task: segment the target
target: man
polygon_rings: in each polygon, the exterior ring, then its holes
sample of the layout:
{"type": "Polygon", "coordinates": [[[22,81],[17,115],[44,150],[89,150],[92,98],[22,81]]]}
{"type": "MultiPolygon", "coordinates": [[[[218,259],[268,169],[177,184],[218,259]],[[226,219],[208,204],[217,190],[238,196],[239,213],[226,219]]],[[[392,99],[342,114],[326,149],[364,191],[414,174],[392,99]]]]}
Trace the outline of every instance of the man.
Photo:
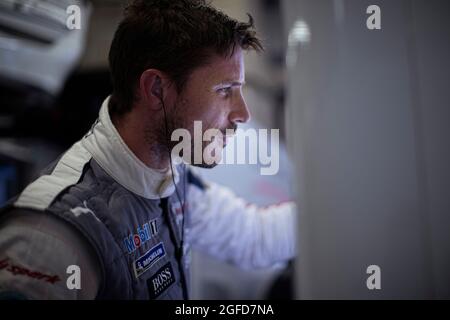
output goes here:
{"type": "MultiPolygon", "coordinates": [[[[245,268],[265,267],[294,257],[294,207],[292,203],[265,208],[247,204],[226,188],[201,181],[186,164],[174,165],[170,150],[175,146],[170,134],[177,129],[185,129],[192,133],[195,120],[201,121],[204,129],[216,129],[223,133],[248,120],[250,116],[242,94],[244,75],[243,51],[251,49],[261,50],[261,45],[254,32],[251,17],[249,23],[237,22],[201,1],[186,0],[136,1],[129,5],[113,39],[109,57],[114,90],[101,107],[98,119],[87,134],[67,151],[3,210],[0,234],[0,289],[4,298],[57,299],[189,299],[189,250],[194,246],[220,259],[245,268]]],[[[202,161],[198,166],[212,167],[209,161],[202,161]]]]}

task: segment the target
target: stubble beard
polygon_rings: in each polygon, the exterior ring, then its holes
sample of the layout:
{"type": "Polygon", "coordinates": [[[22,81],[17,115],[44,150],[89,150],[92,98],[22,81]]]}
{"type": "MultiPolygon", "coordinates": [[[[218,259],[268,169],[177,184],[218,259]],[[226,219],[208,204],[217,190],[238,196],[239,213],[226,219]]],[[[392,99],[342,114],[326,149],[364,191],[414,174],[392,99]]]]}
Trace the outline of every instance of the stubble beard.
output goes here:
{"type": "MultiPolygon", "coordinates": [[[[200,164],[194,160],[194,154],[195,140],[193,123],[187,123],[185,118],[181,117],[181,108],[187,108],[188,106],[185,101],[181,102],[177,100],[173,108],[166,108],[166,115],[162,117],[162,120],[157,128],[152,128],[148,127],[145,131],[145,141],[149,146],[149,150],[153,157],[157,158],[160,161],[164,161],[170,163],[172,149],[180,142],[178,141],[172,141],[171,138],[173,132],[177,129],[185,129],[190,132],[191,138],[190,142],[191,148],[191,159],[183,159],[193,166],[210,169],[218,165],[217,161],[209,164],[205,162],[203,157],[203,153],[206,147],[210,142],[201,140],[202,146],[202,155],[200,164]],[[170,113],[167,109],[171,110],[170,113]]],[[[210,123],[205,123],[204,131],[209,127],[210,123]]],[[[180,157],[184,156],[181,152],[180,157]]]]}

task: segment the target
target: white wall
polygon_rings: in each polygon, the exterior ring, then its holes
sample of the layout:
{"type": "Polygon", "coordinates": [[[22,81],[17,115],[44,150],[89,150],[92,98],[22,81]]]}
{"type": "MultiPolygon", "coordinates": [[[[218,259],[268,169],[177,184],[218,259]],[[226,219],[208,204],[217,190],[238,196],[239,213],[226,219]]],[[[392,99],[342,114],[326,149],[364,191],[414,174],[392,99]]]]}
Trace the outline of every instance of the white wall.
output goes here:
{"type": "Polygon", "coordinates": [[[297,164],[298,198],[300,207],[299,232],[299,257],[297,261],[297,285],[299,298],[450,298],[450,200],[449,142],[450,130],[449,60],[450,53],[449,40],[450,24],[447,16],[449,5],[446,1],[376,1],[381,8],[382,29],[373,31],[366,29],[366,8],[373,2],[362,0],[308,1],[301,0],[284,0],[286,38],[297,20],[303,21],[298,44],[291,45],[288,94],[288,117],[290,147],[297,164]],[[381,266],[381,290],[368,290],[366,286],[366,267],[373,264],[381,266]]]}

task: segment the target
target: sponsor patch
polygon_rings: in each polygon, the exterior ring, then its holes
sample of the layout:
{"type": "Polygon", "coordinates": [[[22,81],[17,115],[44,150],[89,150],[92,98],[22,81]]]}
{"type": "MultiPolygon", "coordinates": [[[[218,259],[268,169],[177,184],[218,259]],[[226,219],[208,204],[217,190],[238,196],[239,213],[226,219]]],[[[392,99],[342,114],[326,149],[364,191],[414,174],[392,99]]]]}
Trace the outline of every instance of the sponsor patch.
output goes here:
{"type": "Polygon", "coordinates": [[[160,242],[160,243],[156,245],[149,250],[144,254],[136,260],[134,262],[134,269],[136,277],[137,278],[145,272],[161,258],[166,255],[165,254],[165,250],[162,242],[160,242]]]}
{"type": "Polygon", "coordinates": [[[184,206],[179,202],[173,202],[171,206],[171,211],[174,213],[175,217],[176,223],[179,227],[181,225],[184,218],[183,215],[183,208],[185,211],[187,206],[185,202],[184,206]]]}
{"type": "Polygon", "coordinates": [[[133,253],[138,248],[146,242],[155,236],[158,232],[157,223],[157,219],[153,219],[146,223],[141,226],[138,226],[135,234],[130,234],[124,238],[124,244],[129,254],[133,253]]]}
{"type": "Polygon", "coordinates": [[[49,283],[54,284],[62,279],[58,275],[54,275],[46,274],[41,272],[17,265],[10,263],[8,258],[0,260],[0,270],[4,270],[10,273],[15,276],[21,276],[31,278],[49,283]]]}
{"type": "Polygon", "coordinates": [[[147,283],[150,299],[155,299],[159,296],[171,286],[175,281],[173,270],[170,262],[168,262],[155,273],[152,277],[147,280],[147,283]]]}

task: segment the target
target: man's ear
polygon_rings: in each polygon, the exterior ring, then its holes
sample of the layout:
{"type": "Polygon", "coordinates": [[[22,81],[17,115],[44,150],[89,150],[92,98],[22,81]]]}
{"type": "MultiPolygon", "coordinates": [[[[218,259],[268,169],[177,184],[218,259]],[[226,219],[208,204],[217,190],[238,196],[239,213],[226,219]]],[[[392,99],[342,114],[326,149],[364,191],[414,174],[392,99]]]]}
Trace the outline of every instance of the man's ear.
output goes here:
{"type": "Polygon", "coordinates": [[[148,106],[153,109],[161,109],[161,101],[164,100],[164,92],[163,88],[167,78],[164,75],[161,71],[154,69],[146,69],[141,75],[139,85],[139,90],[140,96],[144,103],[148,106]]]}
{"type": "Polygon", "coordinates": [[[152,86],[151,89],[151,91],[152,95],[160,99],[161,100],[163,100],[163,93],[161,77],[160,76],[156,76],[152,86]]]}

